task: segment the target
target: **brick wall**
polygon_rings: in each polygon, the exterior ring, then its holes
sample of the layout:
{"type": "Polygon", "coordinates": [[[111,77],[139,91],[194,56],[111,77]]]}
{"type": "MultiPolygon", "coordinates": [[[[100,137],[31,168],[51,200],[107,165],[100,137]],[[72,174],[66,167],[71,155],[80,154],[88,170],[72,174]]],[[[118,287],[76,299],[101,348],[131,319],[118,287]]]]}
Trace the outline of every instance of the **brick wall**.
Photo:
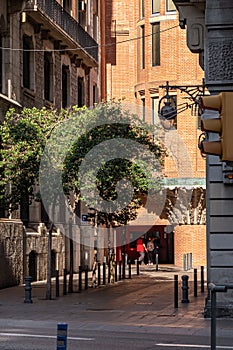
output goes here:
{"type": "MultiPolygon", "coordinates": [[[[145,1],[144,19],[140,17],[139,0],[121,2],[117,0],[105,0],[105,7],[106,16],[104,19],[105,33],[104,39],[107,45],[106,49],[107,53],[106,62],[108,66],[105,72],[107,76],[102,75],[101,79],[106,83],[106,95],[110,98],[120,98],[125,97],[125,101],[129,103],[132,109],[141,110],[137,106],[142,106],[142,99],[145,99],[146,121],[151,123],[152,117],[152,97],[162,98],[165,94],[165,90],[159,87],[169,81],[169,85],[201,85],[204,74],[199,65],[199,57],[189,51],[186,42],[186,31],[179,28],[179,16],[177,12],[165,13],[165,0],[161,0],[160,14],[151,15],[151,1],[145,1]],[[151,23],[160,22],[160,66],[152,66],[152,34],[151,23]],[[140,63],[141,29],[143,24],[145,28],[145,67],[143,70],[140,63]]],[[[198,116],[192,114],[190,108],[177,115],[177,134],[180,139],[176,143],[171,131],[164,133],[171,138],[172,155],[166,159],[164,171],[167,177],[175,178],[180,177],[205,178],[205,161],[201,156],[197,146],[200,131],[197,127],[198,123],[198,116]]],[[[204,225],[183,225],[176,227],[175,236],[175,246],[174,250],[175,264],[183,267],[183,254],[193,252],[193,263],[198,266],[206,264],[206,238],[204,225]]],[[[188,102],[187,95],[177,89],[172,91],[172,95],[177,96],[177,104],[188,102]]]]}
{"type": "Polygon", "coordinates": [[[175,227],[174,234],[174,253],[175,259],[174,263],[178,266],[183,267],[184,259],[184,254],[192,253],[193,268],[194,267],[206,266],[206,230],[205,225],[181,225],[175,227]]]}

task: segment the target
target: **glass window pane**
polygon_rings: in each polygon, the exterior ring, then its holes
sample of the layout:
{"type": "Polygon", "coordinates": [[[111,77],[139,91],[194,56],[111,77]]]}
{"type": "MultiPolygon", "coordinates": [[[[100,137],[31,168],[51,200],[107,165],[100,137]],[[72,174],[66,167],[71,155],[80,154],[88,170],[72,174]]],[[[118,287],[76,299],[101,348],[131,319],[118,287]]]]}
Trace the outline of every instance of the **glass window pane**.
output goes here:
{"type": "Polygon", "coordinates": [[[144,25],[142,26],[141,27],[141,68],[144,69],[145,67],[145,29],[144,25]]]}
{"type": "Polygon", "coordinates": [[[153,23],[152,26],[152,66],[156,66],[160,65],[160,23],[153,23]]]}
{"type": "Polygon", "coordinates": [[[152,0],[152,11],[153,15],[155,13],[159,13],[160,11],[160,0],[152,0]]]}
{"type": "Polygon", "coordinates": [[[168,12],[172,11],[176,11],[176,8],[173,1],[171,0],[166,0],[166,11],[168,12]]]}

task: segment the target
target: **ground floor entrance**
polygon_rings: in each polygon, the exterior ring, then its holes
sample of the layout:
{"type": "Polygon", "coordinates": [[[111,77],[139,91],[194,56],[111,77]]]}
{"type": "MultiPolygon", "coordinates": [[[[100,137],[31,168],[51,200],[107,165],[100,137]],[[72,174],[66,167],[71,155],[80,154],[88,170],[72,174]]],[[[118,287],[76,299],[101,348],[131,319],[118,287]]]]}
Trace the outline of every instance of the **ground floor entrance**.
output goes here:
{"type": "MultiPolygon", "coordinates": [[[[116,257],[117,261],[122,261],[125,255],[129,261],[133,262],[139,258],[139,253],[137,250],[137,240],[142,236],[145,246],[150,239],[155,240],[158,242],[159,249],[158,250],[159,263],[166,264],[174,264],[174,232],[165,233],[165,226],[161,225],[155,225],[153,226],[130,226],[125,229],[123,243],[121,247],[119,240],[117,241],[116,257]]],[[[116,236],[122,240],[122,232],[118,231],[116,236]]],[[[146,251],[145,254],[145,263],[147,262],[148,258],[146,251]]]]}

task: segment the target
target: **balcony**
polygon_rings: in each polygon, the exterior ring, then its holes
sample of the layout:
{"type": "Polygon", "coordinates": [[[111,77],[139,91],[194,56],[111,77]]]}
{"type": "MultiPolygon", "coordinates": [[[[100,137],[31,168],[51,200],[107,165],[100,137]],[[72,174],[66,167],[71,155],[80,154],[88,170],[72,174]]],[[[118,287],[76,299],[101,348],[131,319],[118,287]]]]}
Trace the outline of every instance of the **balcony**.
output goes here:
{"type": "Polygon", "coordinates": [[[43,26],[43,29],[49,30],[49,34],[56,40],[60,42],[61,45],[65,46],[67,50],[71,49],[73,53],[78,55],[78,57],[82,59],[91,66],[96,66],[98,61],[98,44],[80,25],[56,0],[26,0],[24,11],[37,23],[43,26]]]}

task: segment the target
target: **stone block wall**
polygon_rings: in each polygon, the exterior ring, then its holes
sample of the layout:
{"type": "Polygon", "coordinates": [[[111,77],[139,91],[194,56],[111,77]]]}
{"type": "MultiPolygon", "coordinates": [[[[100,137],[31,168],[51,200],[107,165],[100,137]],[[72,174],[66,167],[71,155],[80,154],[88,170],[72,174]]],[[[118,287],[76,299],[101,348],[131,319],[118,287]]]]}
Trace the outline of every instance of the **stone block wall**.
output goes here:
{"type": "Polygon", "coordinates": [[[16,285],[23,283],[24,267],[23,259],[24,245],[24,240],[23,225],[20,220],[14,220],[0,219],[0,289],[16,285]]]}

